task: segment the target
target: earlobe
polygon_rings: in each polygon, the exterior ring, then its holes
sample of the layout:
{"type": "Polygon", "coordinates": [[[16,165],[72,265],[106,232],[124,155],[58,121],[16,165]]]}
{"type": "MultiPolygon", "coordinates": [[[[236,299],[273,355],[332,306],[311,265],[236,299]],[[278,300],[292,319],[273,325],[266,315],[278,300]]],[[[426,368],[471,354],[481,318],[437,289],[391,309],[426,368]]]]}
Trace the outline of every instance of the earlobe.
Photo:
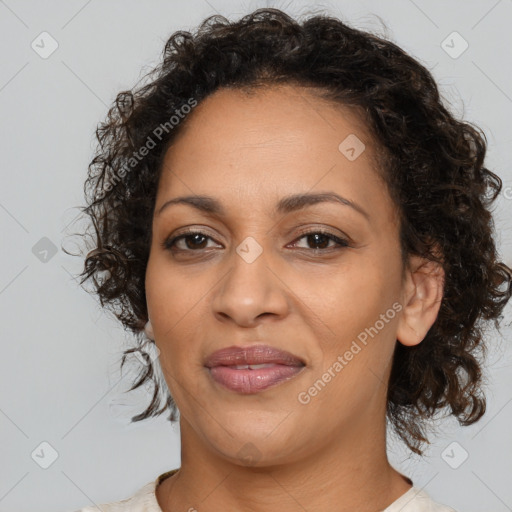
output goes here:
{"type": "Polygon", "coordinates": [[[413,255],[404,288],[403,301],[403,312],[399,320],[397,334],[397,340],[404,345],[409,346],[417,345],[424,339],[437,317],[443,296],[444,282],[444,271],[441,264],[413,255]]]}
{"type": "Polygon", "coordinates": [[[154,340],[154,334],[152,325],[150,320],[147,320],[149,321],[145,324],[144,331],[146,335],[150,340],[154,340]]]}

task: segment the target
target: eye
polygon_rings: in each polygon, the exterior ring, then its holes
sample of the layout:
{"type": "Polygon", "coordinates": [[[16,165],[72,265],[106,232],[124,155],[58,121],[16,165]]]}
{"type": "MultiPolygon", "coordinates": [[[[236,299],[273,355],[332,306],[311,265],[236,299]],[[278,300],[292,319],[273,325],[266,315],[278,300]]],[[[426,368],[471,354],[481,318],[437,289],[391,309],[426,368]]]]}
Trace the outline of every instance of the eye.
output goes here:
{"type": "Polygon", "coordinates": [[[193,251],[207,248],[207,240],[213,240],[209,236],[202,232],[198,231],[188,231],[185,233],[165,240],[162,245],[166,249],[171,250],[175,247],[181,251],[193,251]],[[181,246],[177,245],[181,243],[181,246]]]}
{"type": "MultiPolygon", "coordinates": [[[[188,231],[177,236],[169,238],[162,243],[163,248],[169,250],[175,250],[187,252],[197,251],[213,247],[208,245],[208,240],[213,240],[210,236],[200,231],[188,231]]],[[[317,230],[301,233],[303,234],[292,243],[296,245],[299,240],[305,239],[307,245],[314,245],[317,247],[298,247],[317,251],[337,249],[350,246],[347,240],[341,238],[327,231],[317,230]]]]}
{"type": "Polygon", "coordinates": [[[343,247],[349,247],[349,243],[345,240],[327,231],[319,230],[315,230],[313,231],[305,232],[296,240],[300,240],[305,239],[307,245],[315,245],[318,247],[305,247],[314,250],[336,249],[343,247]],[[334,245],[329,246],[330,242],[334,242],[334,245]]]}

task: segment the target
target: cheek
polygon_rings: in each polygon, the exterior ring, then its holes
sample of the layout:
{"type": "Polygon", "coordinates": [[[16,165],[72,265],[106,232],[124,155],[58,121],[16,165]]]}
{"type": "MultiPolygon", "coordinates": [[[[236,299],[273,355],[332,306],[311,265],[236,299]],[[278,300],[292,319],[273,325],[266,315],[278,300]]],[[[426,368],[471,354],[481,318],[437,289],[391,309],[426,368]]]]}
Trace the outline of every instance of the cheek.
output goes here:
{"type": "Polygon", "coordinates": [[[367,383],[371,387],[378,384],[379,379],[383,379],[388,369],[396,340],[396,329],[398,316],[401,306],[398,302],[400,287],[400,267],[392,258],[385,264],[386,259],[366,258],[361,257],[357,264],[351,265],[347,271],[332,276],[327,291],[323,293],[322,301],[315,306],[317,313],[329,328],[330,334],[328,339],[322,340],[322,349],[323,355],[322,370],[344,376],[334,380],[367,383]],[[342,371],[339,365],[333,368],[339,356],[342,356],[342,371]]]}
{"type": "Polygon", "coordinates": [[[190,372],[190,362],[195,359],[190,357],[194,350],[194,342],[199,339],[196,330],[201,327],[200,310],[204,287],[194,286],[189,276],[182,275],[174,269],[164,257],[158,256],[151,256],[148,265],[146,275],[146,299],[157,345],[160,351],[160,364],[172,396],[179,401],[182,378],[181,373],[187,365],[190,372]]]}
{"type": "Polygon", "coordinates": [[[190,326],[201,307],[201,301],[204,295],[205,286],[203,281],[200,285],[189,270],[178,271],[168,260],[164,255],[150,256],[146,273],[146,297],[149,315],[151,319],[156,337],[163,341],[183,335],[183,329],[190,326]]]}
{"type": "MultiPolygon", "coordinates": [[[[359,331],[373,324],[392,304],[398,295],[399,288],[397,287],[395,271],[388,266],[383,265],[364,257],[354,257],[354,263],[342,268],[337,272],[330,274],[326,280],[318,286],[310,289],[308,304],[334,332],[340,338],[346,339],[350,335],[357,335],[359,331]]],[[[307,287],[307,280],[303,283],[307,287]]]]}
{"type": "Polygon", "coordinates": [[[152,321],[156,342],[160,352],[160,365],[170,393],[182,414],[188,411],[187,394],[184,390],[191,386],[187,380],[192,375],[190,362],[195,359],[191,356],[194,350],[194,341],[199,339],[196,332],[200,325],[199,311],[201,306],[201,298],[204,293],[199,293],[200,288],[192,286],[190,280],[176,272],[163,257],[150,257],[146,274],[146,297],[149,315],[152,321]]]}

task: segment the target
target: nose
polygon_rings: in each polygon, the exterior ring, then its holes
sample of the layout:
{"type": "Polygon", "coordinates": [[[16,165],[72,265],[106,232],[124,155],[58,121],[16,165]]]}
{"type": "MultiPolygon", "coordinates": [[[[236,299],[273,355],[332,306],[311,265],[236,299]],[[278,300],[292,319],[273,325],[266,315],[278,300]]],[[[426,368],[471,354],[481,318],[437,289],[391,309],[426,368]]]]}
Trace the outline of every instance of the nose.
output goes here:
{"type": "Polygon", "coordinates": [[[289,305],[286,292],[288,288],[277,274],[277,265],[270,262],[265,250],[252,262],[244,258],[234,251],[228,264],[230,268],[221,282],[214,290],[215,295],[212,302],[213,312],[217,319],[224,322],[231,321],[242,327],[253,327],[262,321],[270,321],[282,318],[288,313],[289,305]]]}

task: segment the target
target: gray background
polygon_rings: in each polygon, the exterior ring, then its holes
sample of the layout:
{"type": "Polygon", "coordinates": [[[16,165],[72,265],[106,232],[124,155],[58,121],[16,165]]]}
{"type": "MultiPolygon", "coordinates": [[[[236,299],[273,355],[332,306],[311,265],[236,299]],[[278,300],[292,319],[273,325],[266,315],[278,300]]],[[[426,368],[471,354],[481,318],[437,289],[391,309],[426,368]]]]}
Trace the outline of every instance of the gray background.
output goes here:
{"type": "MultiPolygon", "coordinates": [[[[0,228],[2,235],[0,275],[0,298],[2,353],[0,360],[0,511],[70,511],[89,504],[125,498],[166,470],[179,467],[179,433],[164,417],[131,425],[128,418],[146,406],[147,392],[124,394],[133,375],[119,373],[120,354],[132,341],[77,284],[72,275],[80,270],[80,260],[60,251],[61,244],[72,249],[64,237],[80,229],[77,206],[82,204],[82,186],[94,143],[93,131],[118,91],[129,88],[158,61],[165,41],[176,29],[190,29],[215,12],[236,18],[258,7],[278,6],[293,14],[307,13],[310,2],[280,2],[208,0],[173,1],[53,0],[48,2],[0,0],[0,28],[2,64],[0,68],[1,150],[0,228]],[[46,60],[31,47],[32,42],[51,49],[49,36],[38,36],[46,30],[59,46],[46,60]]],[[[433,71],[445,99],[455,113],[481,126],[489,139],[487,166],[502,177],[505,189],[495,206],[499,248],[505,261],[512,266],[512,178],[510,149],[512,142],[512,76],[511,47],[512,0],[448,1],[435,0],[349,1],[338,0],[315,5],[359,28],[376,31],[392,39],[433,71]],[[470,46],[460,55],[464,42],[452,32],[456,31],[470,46]],[[389,31],[384,31],[378,17],[386,23],[389,31]]],[[[512,511],[512,371],[511,326],[503,328],[503,338],[493,332],[488,372],[488,411],[478,424],[463,429],[450,419],[441,424],[439,433],[422,461],[391,439],[390,460],[436,499],[464,512],[512,511]]],[[[510,324],[511,306],[507,307],[505,323],[510,324]]]]}

